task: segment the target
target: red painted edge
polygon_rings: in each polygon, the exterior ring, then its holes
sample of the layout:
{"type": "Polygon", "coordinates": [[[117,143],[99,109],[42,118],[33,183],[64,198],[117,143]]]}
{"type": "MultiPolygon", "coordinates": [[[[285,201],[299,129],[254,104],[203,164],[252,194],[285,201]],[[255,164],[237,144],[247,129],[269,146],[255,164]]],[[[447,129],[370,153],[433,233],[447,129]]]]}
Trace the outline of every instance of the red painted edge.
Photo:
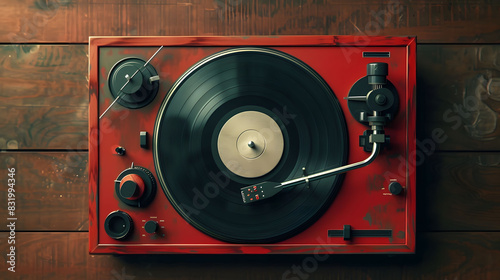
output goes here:
{"type": "Polygon", "coordinates": [[[243,46],[247,45],[256,46],[360,46],[407,46],[413,39],[413,37],[400,37],[378,36],[369,37],[367,36],[333,36],[319,35],[317,36],[250,36],[246,37],[242,36],[237,37],[229,36],[209,36],[205,37],[201,36],[166,36],[162,37],[150,36],[124,37],[117,36],[115,37],[90,37],[89,42],[92,44],[102,46],[119,46],[123,45],[146,46],[156,46],[160,45],[177,46],[243,46]]]}
{"type": "Polygon", "coordinates": [[[98,215],[97,209],[98,205],[97,201],[98,185],[97,187],[98,177],[98,141],[99,137],[98,116],[98,92],[99,88],[98,83],[98,51],[99,44],[91,38],[89,41],[89,113],[89,129],[88,133],[89,139],[89,218],[89,252],[98,252],[98,215]]]}
{"type": "Polygon", "coordinates": [[[416,44],[416,36],[408,43],[407,50],[407,60],[408,64],[407,75],[407,89],[408,99],[407,118],[408,122],[407,127],[407,145],[408,149],[407,154],[408,158],[407,169],[408,179],[409,185],[406,190],[407,194],[407,224],[407,229],[406,244],[411,251],[415,252],[416,244],[416,166],[416,108],[416,44]]]}
{"type": "Polygon", "coordinates": [[[202,245],[170,244],[156,245],[142,244],[139,245],[129,244],[122,246],[101,244],[91,253],[98,254],[178,254],[385,254],[413,254],[415,250],[405,245],[344,245],[324,245],[320,244],[315,246],[298,244],[290,245],[279,245],[275,244],[263,245],[244,245],[238,244],[216,245],[212,244],[202,245]]]}

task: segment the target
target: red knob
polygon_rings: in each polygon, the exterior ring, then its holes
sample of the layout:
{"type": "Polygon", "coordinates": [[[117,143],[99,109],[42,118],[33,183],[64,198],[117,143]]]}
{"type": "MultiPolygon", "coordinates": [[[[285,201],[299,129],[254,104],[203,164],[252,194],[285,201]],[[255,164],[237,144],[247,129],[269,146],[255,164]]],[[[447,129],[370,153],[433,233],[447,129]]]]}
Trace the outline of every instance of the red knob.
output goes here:
{"type": "Polygon", "coordinates": [[[136,200],[140,198],[143,194],[145,189],[145,185],[144,182],[140,176],[135,174],[130,174],[123,177],[123,178],[120,183],[120,195],[129,200],[136,200]]]}

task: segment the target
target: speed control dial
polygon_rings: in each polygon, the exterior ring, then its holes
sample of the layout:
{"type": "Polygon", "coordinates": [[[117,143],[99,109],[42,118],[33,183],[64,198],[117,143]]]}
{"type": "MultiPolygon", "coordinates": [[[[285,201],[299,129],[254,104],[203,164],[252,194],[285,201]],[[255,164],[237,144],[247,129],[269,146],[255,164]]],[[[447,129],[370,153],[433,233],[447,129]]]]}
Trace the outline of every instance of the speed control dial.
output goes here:
{"type": "Polygon", "coordinates": [[[130,206],[141,207],[147,206],[153,199],[156,193],[156,182],[151,172],[146,168],[138,166],[133,166],[121,172],[115,181],[115,189],[117,197],[124,203],[130,206]]]}
{"type": "Polygon", "coordinates": [[[145,223],[144,228],[147,233],[152,234],[156,233],[158,230],[159,226],[157,222],[152,220],[150,220],[145,223]]]}

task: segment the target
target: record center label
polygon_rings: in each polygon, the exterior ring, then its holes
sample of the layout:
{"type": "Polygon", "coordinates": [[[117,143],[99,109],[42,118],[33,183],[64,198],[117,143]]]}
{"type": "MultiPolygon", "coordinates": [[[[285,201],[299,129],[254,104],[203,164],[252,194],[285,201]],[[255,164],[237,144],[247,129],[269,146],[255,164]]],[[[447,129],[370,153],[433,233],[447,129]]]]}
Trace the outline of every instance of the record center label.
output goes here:
{"type": "Polygon", "coordinates": [[[239,176],[247,178],[254,178],[262,176],[274,169],[279,162],[283,153],[284,147],[284,143],[282,131],[276,122],[269,115],[256,111],[246,111],[237,114],[230,118],[223,126],[218,137],[218,149],[219,155],[223,163],[230,171],[239,176]]]}

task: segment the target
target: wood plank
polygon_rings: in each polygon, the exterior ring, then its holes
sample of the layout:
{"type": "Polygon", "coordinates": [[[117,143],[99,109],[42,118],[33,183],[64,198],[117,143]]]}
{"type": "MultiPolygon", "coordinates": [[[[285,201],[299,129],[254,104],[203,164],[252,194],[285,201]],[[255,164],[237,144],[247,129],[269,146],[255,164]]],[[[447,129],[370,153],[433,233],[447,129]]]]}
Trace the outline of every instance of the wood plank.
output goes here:
{"type": "Polygon", "coordinates": [[[418,121],[417,125],[420,129],[417,137],[422,141],[428,141],[432,140],[435,144],[437,150],[463,150],[500,151],[500,50],[500,45],[456,45],[450,46],[418,45],[417,61],[418,121]],[[442,133],[444,141],[435,141],[431,138],[434,133],[442,133]]]}
{"type": "MultiPolygon", "coordinates": [[[[417,174],[418,199],[417,204],[417,231],[469,231],[500,230],[500,190],[497,185],[500,180],[500,153],[438,153],[425,159],[423,165],[418,167],[417,174]]],[[[8,152],[0,154],[0,162],[1,170],[7,170],[8,164],[16,166],[17,187],[16,191],[17,199],[18,229],[30,231],[75,231],[88,230],[88,214],[87,153],[73,153],[39,152],[35,153],[8,152]]],[[[1,172],[0,182],[7,182],[7,172],[1,172]]],[[[6,197],[7,187],[1,187],[0,197],[6,197]]],[[[6,209],[0,208],[0,216],[7,216],[6,209]]]]}
{"type": "MultiPolygon", "coordinates": [[[[7,168],[15,167],[15,205],[15,215],[18,219],[16,224],[18,230],[34,230],[75,231],[88,229],[88,214],[87,153],[59,153],[41,152],[35,153],[9,152],[0,154],[0,182],[4,182],[0,188],[0,198],[7,200],[7,181],[8,177],[7,168]]],[[[0,207],[0,217],[9,217],[6,207],[0,207]]],[[[0,230],[6,230],[5,226],[1,226],[0,230]]],[[[1,205],[7,205],[2,201],[1,205]]]]}
{"type": "Polygon", "coordinates": [[[422,228],[417,230],[449,231],[458,230],[471,230],[475,231],[488,230],[500,230],[500,190],[499,186],[500,178],[500,153],[438,153],[426,159],[422,168],[418,169],[417,178],[417,187],[419,188],[417,196],[417,222],[422,228]]]}
{"type": "MultiPolygon", "coordinates": [[[[500,232],[476,233],[424,233],[420,235],[418,256],[400,256],[393,258],[382,256],[323,256],[305,255],[240,255],[236,256],[226,255],[161,255],[133,256],[89,255],[87,249],[87,232],[43,233],[17,232],[16,237],[16,273],[7,271],[7,264],[0,272],[0,279],[60,279],[62,274],[67,279],[182,279],[349,279],[500,279],[500,269],[498,262],[500,255],[500,232]]],[[[7,242],[1,242],[0,252],[6,255],[11,251],[7,242]]],[[[0,240],[7,240],[9,233],[3,231],[0,235],[0,240]]]]}
{"type": "Polygon", "coordinates": [[[467,1],[441,1],[381,0],[373,1],[363,0],[297,1],[275,0],[270,1],[254,0],[247,1],[237,0],[188,0],[152,1],[118,0],[102,2],[85,0],[65,1],[31,1],[25,0],[13,2],[3,0],[1,4],[3,13],[10,16],[2,18],[0,26],[0,42],[22,43],[33,42],[55,42],[78,43],[87,42],[89,36],[105,35],[123,36],[146,35],[153,36],[176,35],[282,35],[305,34],[356,35],[418,35],[420,42],[447,43],[500,43],[499,17],[500,3],[496,1],[481,0],[467,1]]]}
{"type": "Polygon", "coordinates": [[[88,68],[87,45],[29,45],[0,45],[0,90],[1,106],[5,107],[18,106],[64,106],[68,107],[75,106],[87,106],[88,100],[87,74],[88,68]]]}
{"type": "Polygon", "coordinates": [[[0,106],[0,149],[87,149],[88,105],[87,68],[88,70],[87,46],[81,45],[1,45],[0,51],[0,97],[2,102],[0,106]]]}
{"type": "Polygon", "coordinates": [[[24,106],[4,107],[0,106],[0,149],[16,150],[19,149],[54,149],[79,150],[88,148],[88,107],[31,106],[24,106]]]}
{"type": "Polygon", "coordinates": [[[402,262],[404,270],[402,279],[441,279],[447,279],[451,280],[458,279],[499,279],[500,275],[500,268],[497,264],[500,259],[500,232],[491,232],[487,233],[483,232],[471,233],[461,232],[444,232],[442,233],[422,233],[417,243],[418,262],[402,262]]]}

